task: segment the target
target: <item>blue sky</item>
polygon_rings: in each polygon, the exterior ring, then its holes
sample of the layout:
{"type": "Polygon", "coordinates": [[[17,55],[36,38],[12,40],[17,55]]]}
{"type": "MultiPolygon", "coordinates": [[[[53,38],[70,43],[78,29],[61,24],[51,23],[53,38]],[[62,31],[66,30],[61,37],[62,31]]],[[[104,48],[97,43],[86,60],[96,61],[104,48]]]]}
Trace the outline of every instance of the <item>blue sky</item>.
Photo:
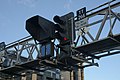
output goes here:
{"type": "MultiPolygon", "coordinates": [[[[71,11],[73,11],[75,14],[77,10],[84,7],[87,7],[87,10],[89,10],[95,7],[108,1],[109,0],[0,0],[0,42],[5,41],[3,42],[9,43],[27,36],[29,35],[25,29],[25,21],[29,18],[35,15],[39,15],[50,20],[56,15],[61,15],[61,16],[66,14],[71,11]]],[[[109,57],[103,58],[102,59],[98,61],[100,65],[100,67],[94,67],[86,68],[85,71],[85,80],[119,80],[120,78],[119,73],[120,75],[120,68],[119,70],[120,64],[120,54],[109,57]]]]}

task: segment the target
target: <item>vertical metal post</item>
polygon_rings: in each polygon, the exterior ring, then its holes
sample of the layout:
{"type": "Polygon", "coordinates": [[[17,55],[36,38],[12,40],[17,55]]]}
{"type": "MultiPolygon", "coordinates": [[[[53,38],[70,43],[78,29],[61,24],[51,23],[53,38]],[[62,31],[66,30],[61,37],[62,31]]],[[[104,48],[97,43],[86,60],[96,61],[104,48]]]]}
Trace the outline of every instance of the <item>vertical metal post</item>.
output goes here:
{"type": "Polygon", "coordinates": [[[32,80],[37,80],[37,74],[33,73],[32,74],[32,80]]]}
{"type": "Polygon", "coordinates": [[[75,80],[78,80],[78,67],[74,67],[75,72],[74,77],[75,80]]]}
{"type": "Polygon", "coordinates": [[[72,30],[72,43],[70,44],[74,45],[74,36],[75,38],[74,33],[74,17],[73,17],[69,20],[71,20],[71,24],[72,30]]]}
{"type": "Polygon", "coordinates": [[[81,80],[81,69],[79,67],[78,72],[78,80],[81,80]]]}
{"type": "MultiPolygon", "coordinates": [[[[83,68],[79,68],[78,71],[78,80],[84,80],[84,69],[83,68]]],[[[83,64],[84,63],[80,63],[79,66],[82,66],[83,64]]]]}
{"type": "Polygon", "coordinates": [[[84,80],[84,69],[81,69],[81,80],[84,80]]]}
{"type": "Polygon", "coordinates": [[[70,80],[74,80],[73,77],[73,69],[70,73],[70,80]]]}

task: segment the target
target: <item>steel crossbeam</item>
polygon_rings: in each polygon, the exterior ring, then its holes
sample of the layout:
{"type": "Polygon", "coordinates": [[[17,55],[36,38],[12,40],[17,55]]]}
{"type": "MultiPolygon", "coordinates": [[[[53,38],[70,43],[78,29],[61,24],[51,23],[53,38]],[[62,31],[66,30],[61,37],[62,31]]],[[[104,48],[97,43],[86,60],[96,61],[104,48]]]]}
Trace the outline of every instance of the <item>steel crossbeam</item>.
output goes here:
{"type": "MultiPolygon", "coordinates": [[[[29,70],[36,71],[45,71],[46,69],[46,67],[58,68],[61,70],[66,70],[70,71],[73,70],[74,67],[83,68],[91,66],[99,66],[98,63],[95,63],[95,59],[97,59],[99,60],[100,58],[116,54],[120,53],[120,33],[114,33],[115,25],[115,24],[120,22],[120,13],[116,12],[114,12],[114,8],[118,7],[120,6],[120,2],[116,2],[118,3],[113,4],[103,8],[103,9],[98,10],[98,8],[108,4],[109,3],[107,3],[89,11],[87,11],[87,16],[89,24],[83,26],[78,29],[76,29],[76,34],[79,30],[79,34],[76,39],[71,45],[71,52],[69,56],[67,56],[65,60],[61,61],[60,62],[57,56],[54,56],[53,56],[48,59],[50,60],[41,57],[41,47],[42,45],[35,41],[31,36],[27,36],[27,37],[21,39],[6,45],[6,47],[0,52],[4,54],[0,56],[0,60],[1,59],[6,59],[6,62],[10,64],[7,65],[3,65],[5,60],[2,62],[1,60],[1,68],[0,72],[5,74],[20,75],[24,72],[29,70]],[[106,35],[102,37],[101,38],[101,33],[102,35],[105,28],[108,31],[104,33],[106,35]],[[90,30],[94,28],[93,28],[100,27],[96,30],[97,32],[90,30]],[[105,24],[106,24],[110,25],[106,28],[105,24]],[[84,63],[86,63],[89,65],[84,65],[84,63]],[[82,64],[82,66],[79,66],[79,64],[82,64]],[[41,68],[44,68],[44,70],[41,70],[41,68]],[[97,18],[93,19],[95,18],[93,17],[99,17],[97,18]],[[93,35],[92,31],[93,32],[95,33],[93,35]],[[97,8],[97,11],[93,11],[96,10],[97,8]],[[92,14],[91,12],[92,10],[92,14]]],[[[58,47],[54,44],[54,51],[56,54],[60,52],[56,50],[60,47],[58,47]]],[[[109,5],[111,3],[110,1],[109,5]]],[[[76,19],[76,18],[77,17],[73,18],[76,19]]],[[[75,20],[74,20],[72,21],[77,21],[75,20]]],[[[73,34],[72,37],[74,37],[73,34]]]]}

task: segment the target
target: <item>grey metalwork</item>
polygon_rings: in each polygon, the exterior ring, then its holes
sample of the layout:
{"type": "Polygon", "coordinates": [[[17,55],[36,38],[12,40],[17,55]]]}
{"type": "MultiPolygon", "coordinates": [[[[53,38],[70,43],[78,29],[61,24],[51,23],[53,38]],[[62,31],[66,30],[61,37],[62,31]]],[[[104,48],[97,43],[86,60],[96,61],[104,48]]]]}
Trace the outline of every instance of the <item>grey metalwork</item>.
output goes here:
{"type": "MultiPolygon", "coordinates": [[[[82,69],[86,67],[93,66],[99,66],[98,63],[95,62],[95,59],[99,60],[100,58],[116,54],[120,53],[120,34],[119,32],[117,33],[114,32],[116,22],[117,23],[119,23],[120,19],[120,13],[118,12],[114,12],[114,10],[115,8],[120,6],[120,2],[118,2],[114,4],[111,3],[114,1],[109,1],[111,2],[106,3],[95,8],[91,10],[87,11],[87,13],[86,17],[88,18],[89,24],[85,25],[78,29],[76,29],[76,34],[79,30],[80,31],[80,35],[77,36],[75,41],[74,42],[74,37],[72,34],[71,52],[69,57],[68,55],[64,62],[66,63],[62,63],[57,57],[59,53],[60,45],[54,44],[54,51],[57,56],[53,56],[48,59],[42,58],[42,55],[40,50],[42,45],[38,42],[34,40],[31,36],[27,36],[27,37],[21,39],[6,45],[4,47],[0,45],[0,56],[1,62],[0,60],[1,67],[0,74],[0,78],[5,79],[6,77],[4,76],[8,76],[8,78],[21,77],[25,76],[28,72],[30,73],[34,72],[38,73],[43,72],[45,72],[46,75],[46,71],[51,69],[56,68],[63,70],[67,70],[69,71],[73,70],[77,68],[81,68],[82,69]],[[111,26],[107,27],[107,31],[104,36],[101,37],[101,33],[102,35],[104,31],[104,28],[106,28],[105,24],[107,24],[107,23],[111,26]],[[97,27],[95,25],[99,26],[99,28],[97,32],[93,34],[92,34],[91,30],[97,27]],[[100,17],[95,19],[94,20],[94,21],[89,20],[96,17],[100,17]],[[98,9],[102,7],[104,7],[105,8],[100,9],[98,9]],[[108,5],[107,7],[106,7],[103,6],[108,5]],[[80,67],[79,64],[82,64],[80,67]],[[87,65],[85,64],[83,63],[87,63],[87,65]],[[109,23],[107,22],[108,20],[109,22],[109,23]],[[25,73],[24,75],[22,74],[25,73]]],[[[73,24],[76,20],[76,16],[75,18],[71,19],[72,25],[73,28],[74,26],[74,24],[73,24]]],[[[78,77],[77,75],[76,73],[76,77],[78,77]]],[[[73,34],[73,29],[72,32],[73,34]]]]}
{"type": "MultiPolygon", "coordinates": [[[[118,53],[116,47],[110,47],[107,49],[103,50],[101,49],[100,51],[98,50],[89,53],[88,51],[88,53],[80,52],[79,48],[80,49],[81,49],[83,45],[84,47],[86,46],[93,43],[93,45],[98,42],[103,43],[99,41],[101,41],[105,39],[111,38],[109,39],[111,39],[119,44],[120,41],[119,40],[114,38],[115,36],[119,35],[119,32],[115,34],[114,32],[113,34],[113,28],[116,29],[115,26],[116,23],[120,23],[116,21],[120,21],[120,17],[119,15],[120,13],[116,12],[114,12],[114,9],[120,5],[120,2],[119,2],[111,5],[109,4],[113,2],[109,2],[107,3],[106,3],[97,7],[96,8],[89,11],[87,11],[87,16],[89,19],[99,16],[103,17],[104,15],[104,18],[102,19],[97,19],[97,17],[95,21],[95,18],[93,22],[86,25],[80,28],[81,32],[82,35],[79,35],[76,40],[76,50],[78,50],[78,52],[84,55],[84,54],[90,57],[88,59],[86,56],[86,58],[89,62],[89,59],[93,59],[94,60],[95,58],[98,59],[102,57],[104,56],[102,55],[111,55],[113,50],[114,51],[117,53],[118,53]],[[89,30],[86,34],[84,29],[85,27],[87,28],[94,29],[90,27],[93,27],[95,25],[100,26],[97,32],[95,32],[92,36],[90,30],[89,30]],[[106,6],[104,5],[108,5],[109,6],[99,10],[100,7],[106,6]],[[108,28],[106,28],[105,24],[111,25],[110,26],[110,28],[106,27],[108,28]],[[103,34],[104,31],[104,34],[107,35],[101,38],[101,34],[103,34]],[[104,29],[108,29],[106,33],[105,34],[104,29]],[[105,54],[105,52],[109,52],[109,54],[105,54]],[[110,23],[108,24],[107,20],[108,22],[108,19],[110,23]],[[95,11],[93,10],[98,10],[98,11],[93,12],[95,11]]],[[[79,29],[75,30],[78,31],[78,30],[79,29]]],[[[91,63],[95,64],[92,62],[91,62],[91,63]]],[[[105,42],[108,43],[110,42],[105,42]]],[[[98,46],[100,45],[95,45],[98,46]]],[[[86,47],[85,49],[87,49],[86,47]]]]}

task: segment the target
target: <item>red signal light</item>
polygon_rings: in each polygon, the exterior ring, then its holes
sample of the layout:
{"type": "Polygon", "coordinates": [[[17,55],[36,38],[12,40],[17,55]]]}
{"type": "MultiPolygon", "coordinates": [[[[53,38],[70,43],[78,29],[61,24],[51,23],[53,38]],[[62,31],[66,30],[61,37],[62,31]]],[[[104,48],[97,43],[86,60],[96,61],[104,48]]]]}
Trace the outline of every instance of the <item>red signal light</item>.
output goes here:
{"type": "Polygon", "coordinates": [[[66,39],[68,38],[64,37],[64,41],[68,40],[66,39]]]}

